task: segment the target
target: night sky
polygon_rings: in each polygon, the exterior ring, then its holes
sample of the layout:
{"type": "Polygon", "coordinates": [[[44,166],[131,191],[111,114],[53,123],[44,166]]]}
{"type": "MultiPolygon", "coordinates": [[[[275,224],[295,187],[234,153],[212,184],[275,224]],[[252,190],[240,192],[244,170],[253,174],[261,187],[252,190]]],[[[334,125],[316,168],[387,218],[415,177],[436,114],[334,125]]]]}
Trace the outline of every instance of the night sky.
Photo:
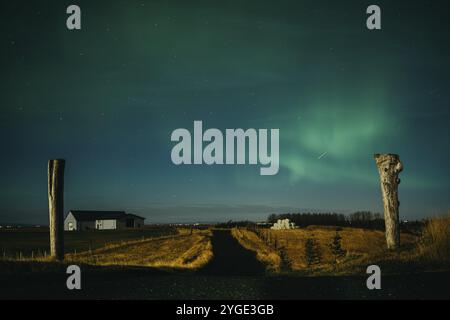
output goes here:
{"type": "Polygon", "coordinates": [[[347,213],[358,210],[382,211],[381,194],[373,153],[398,153],[404,165],[399,192],[401,218],[412,219],[446,213],[450,208],[449,78],[450,58],[448,4],[444,1],[224,1],[16,1],[0,4],[1,49],[0,176],[0,222],[48,223],[46,160],[56,158],[66,158],[65,209],[125,210],[147,217],[146,222],[188,222],[265,219],[268,214],[317,210],[335,211],[347,213]],[[273,176],[259,176],[259,165],[233,166],[177,166],[171,163],[171,132],[177,128],[193,129],[193,120],[202,120],[204,128],[280,128],[280,172],[273,176]],[[376,3],[382,8],[382,31],[369,31],[366,27],[366,7],[376,3]],[[78,4],[82,12],[82,30],[70,32],[66,27],[66,6],[78,4]]]}

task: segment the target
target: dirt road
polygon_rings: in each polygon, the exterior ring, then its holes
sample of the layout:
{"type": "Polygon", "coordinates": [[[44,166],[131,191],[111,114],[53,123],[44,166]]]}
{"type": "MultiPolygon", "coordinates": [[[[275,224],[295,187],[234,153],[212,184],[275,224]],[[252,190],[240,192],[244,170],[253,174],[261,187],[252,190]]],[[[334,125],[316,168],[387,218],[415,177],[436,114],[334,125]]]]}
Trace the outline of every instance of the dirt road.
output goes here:
{"type": "Polygon", "coordinates": [[[214,230],[212,241],[214,257],[210,263],[198,272],[201,274],[208,275],[220,275],[224,276],[226,275],[231,276],[242,275],[259,276],[264,274],[265,268],[256,258],[256,254],[242,247],[237,240],[232,237],[229,230],[214,230]]]}

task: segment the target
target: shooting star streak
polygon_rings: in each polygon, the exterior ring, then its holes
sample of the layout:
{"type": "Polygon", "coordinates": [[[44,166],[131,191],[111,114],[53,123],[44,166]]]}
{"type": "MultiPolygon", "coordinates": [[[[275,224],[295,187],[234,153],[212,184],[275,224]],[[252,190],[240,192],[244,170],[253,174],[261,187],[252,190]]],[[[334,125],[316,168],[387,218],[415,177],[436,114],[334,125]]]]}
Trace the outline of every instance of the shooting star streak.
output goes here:
{"type": "Polygon", "coordinates": [[[320,159],[326,155],[328,153],[326,152],[323,153],[317,158],[320,159]]]}

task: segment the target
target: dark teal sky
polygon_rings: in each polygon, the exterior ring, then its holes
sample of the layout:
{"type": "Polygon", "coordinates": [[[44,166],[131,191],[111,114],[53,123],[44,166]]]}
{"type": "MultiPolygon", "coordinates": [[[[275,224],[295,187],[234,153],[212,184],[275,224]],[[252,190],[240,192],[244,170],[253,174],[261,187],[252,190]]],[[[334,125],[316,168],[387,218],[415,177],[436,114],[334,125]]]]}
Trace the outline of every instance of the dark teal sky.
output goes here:
{"type": "Polygon", "coordinates": [[[383,210],[373,153],[398,152],[405,168],[401,175],[400,196],[402,217],[409,219],[444,213],[450,209],[449,76],[449,33],[448,6],[445,1],[128,1],[42,1],[15,1],[0,5],[1,48],[0,175],[0,221],[47,223],[46,163],[49,158],[66,158],[66,209],[121,209],[143,215],[151,222],[209,221],[265,218],[269,213],[296,212],[309,209],[349,212],[356,210],[383,210]],[[259,166],[175,166],[170,161],[170,132],[181,127],[192,130],[193,120],[202,120],[205,128],[280,128],[280,172],[275,176],[259,176],[259,166]],[[70,31],[65,28],[66,6],[77,3],[82,9],[82,31],[70,31]],[[368,31],[365,26],[367,5],[375,3],[382,8],[382,31],[368,31]]]}

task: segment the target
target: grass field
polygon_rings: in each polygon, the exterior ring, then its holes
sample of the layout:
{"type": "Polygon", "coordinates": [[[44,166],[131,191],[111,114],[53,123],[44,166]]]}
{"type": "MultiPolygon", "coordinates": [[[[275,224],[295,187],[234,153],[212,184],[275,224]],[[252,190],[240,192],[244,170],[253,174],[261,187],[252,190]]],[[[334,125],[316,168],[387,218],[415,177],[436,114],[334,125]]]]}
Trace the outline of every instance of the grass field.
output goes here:
{"type": "Polygon", "coordinates": [[[244,247],[257,253],[257,258],[266,264],[268,270],[279,272],[298,272],[308,274],[349,274],[358,271],[369,264],[383,260],[396,259],[404,261],[417,259],[419,238],[410,234],[401,234],[402,248],[394,253],[386,250],[386,242],[384,232],[379,231],[351,228],[344,228],[311,226],[307,228],[288,230],[280,230],[260,229],[256,231],[243,229],[233,229],[232,234],[244,247]],[[320,262],[308,266],[305,245],[308,238],[313,238],[316,242],[316,249],[320,256],[320,262]],[[341,247],[346,252],[336,259],[330,248],[337,229],[341,238],[341,247]]]}
{"type": "Polygon", "coordinates": [[[131,241],[107,246],[91,251],[87,251],[75,254],[67,254],[65,258],[68,263],[75,263],[88,264],[98,266],[109,266],[113,265],[128,266],[139,266],[165,268],[188,269],[196,269],[205,265],[212,257],[211,232],[207,230],[205,231],[199,231],[195,230],[192,234],[188,233],[182,233],[177,235],[131,241]]]}
{"type": "MultiPolygon", "coordinates": [[[[176,228],[156,226],[132,230],[115,230],[72,232],[65,232],[64,236],[65,240],[65,251],[68,253],[80,252],[97,249],[106,246],[124,242],[125,241],[139,240],[164,236],[179,234],[176,228]]],[[[49,252],[49,232],[47,228],[32,228],[28,229],[0,230],[0,258],[18,259],[21,255],[23,258],[38,257],[42,257],[49,252]]]]}
{"type": "MultiPolygon", "coordinates": [[[[211,231],[203,230],[178,229],[169,227],[148,227],[143,229],[99,231],[65,232],[65,263],[71,263],[98,266],[127,266],[184,269],[196,269],[202,267],[212,258],[211,231]]],[[[12,262],[16,261],[31,262],[50,262],[49,256],[45,254],[48,250],[48,229],[30,229],[8,230],[0,232],[0,243],[2,250],[1,260],[12,262]]]]}

